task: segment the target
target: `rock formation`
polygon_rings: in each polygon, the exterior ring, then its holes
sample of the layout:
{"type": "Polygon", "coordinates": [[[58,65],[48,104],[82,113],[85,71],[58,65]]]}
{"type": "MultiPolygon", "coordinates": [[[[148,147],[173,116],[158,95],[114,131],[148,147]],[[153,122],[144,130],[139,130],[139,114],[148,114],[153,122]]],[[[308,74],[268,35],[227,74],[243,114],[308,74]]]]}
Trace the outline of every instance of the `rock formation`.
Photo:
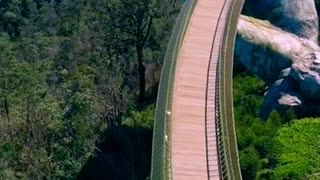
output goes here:
{"type": "Polygon", "coordinates": [[[311,40],[317,43],[318,37],[318,30],[319,26],[317,13],[314,0],[246,0],[244,8],[244,14],[250,16],[265,20],[269,20],[274,25],[297,35],[311,40]]]}
{"type": "Polygon", "coordinates": [[[275,25],[289,32],[293,33],[297,35],[311,40],[317,43],[318,37],[318,16],[317,14],[314,0],[280,0],[279,6],[272,12],[272,16],[270,17],[270,21],[275,25]]]}
{"type": "MultiPolygon", "coordinates": [[[[271,7],[273,13],[267,16],[267,13],[262,11],[257,16],[263,20],[256,19],[248,16],[242,15],[239,20],[237,39],[235,49],[235,59],[239,61],[250,71],[265,81],[269,86],[267,93],[266,91],[262,112],[261,111],[262,118],[267,118],[269,113],[274,109],[284,106],[293,106],[306,115],[320,115],[320,48],[317,43],[318,35],[318,18],[313,0],[279,0],[268,0],[264,1],[259,1],[258,6],[267,6],[271,7]]],[[[251,0],[247,0],[246,8],[250,5],[251,0]]],[[[244,13],[249,15],[251,13],[244,13]]]]}

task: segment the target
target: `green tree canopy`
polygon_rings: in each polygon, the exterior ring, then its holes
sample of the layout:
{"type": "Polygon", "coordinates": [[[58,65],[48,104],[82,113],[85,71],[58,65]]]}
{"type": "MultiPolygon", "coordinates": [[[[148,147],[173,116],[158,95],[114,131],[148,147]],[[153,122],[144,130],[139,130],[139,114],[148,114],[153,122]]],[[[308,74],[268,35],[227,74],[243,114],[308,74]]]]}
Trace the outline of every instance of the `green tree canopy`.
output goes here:
{"type": "Polygon", "coordinates": [[[287,126],[280,129],[277,136],[275,137],[278,143],[277,153],[278,162],[274,172],[276,178],[281,179],[297,179],[309,176],[311,178],[313,174],[315,175],[320,172],[320,119],[305,118],[307,119],[296,120],[287,126]]]}

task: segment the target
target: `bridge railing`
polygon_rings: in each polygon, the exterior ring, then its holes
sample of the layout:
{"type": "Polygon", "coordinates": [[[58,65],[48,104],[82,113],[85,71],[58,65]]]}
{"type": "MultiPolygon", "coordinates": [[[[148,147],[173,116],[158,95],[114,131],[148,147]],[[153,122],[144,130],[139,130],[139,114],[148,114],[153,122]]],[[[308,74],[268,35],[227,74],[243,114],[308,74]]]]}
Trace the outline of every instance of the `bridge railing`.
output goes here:
{"type": "Polygon", "coordinates": [[[193,11],[195,4],[197,0],[187,0],[184,4],[178,16],[173,30],[171,36],[167,49],[165,56],[163,65],[161,78],[159,86],[157,101],[155,118],[153,136],[152,154],[151,171],[151,180],[158,180],[171,179],[171,157],[170,159],[171,152],[170,148],[171,120],[170,116],[172,99],[173,85],[175,70],[176,62],[178,55],[192,11],[193,11]]]}
{"type": "Polygon", "coordinates": [[[218,87],[217,94],[216,105],[217,109],[216,113],[216,117],[218,132],[218,144],[220,164],[220,169],[221,179],[228,179],[235,180],[242,179],[241,174],[239,162],[235,127],[233,113],[233,102],[232,87],[233,81],[232,77],[233,69],[233,57],[235,40],[236,30],[239,15],[243,6],[244,0],[234,0],[228,12],[228,18],[226,21],[225,30],[219,57],[218,66],[217,77],[218,79],[216,87],[218,87]]]}
{"type": "MultiPolygon", "coordinates": [[[[217,75],[218,80],[216,85],[217,89],[217,100],[216,105],[217,109],[216,113],[218,133],[218,143],[221,175],[221,179],[241,179],[236,140],[235,128],[234,124],[233,111],[232,82],[233,56],[233,52],[236,29],[237,22],[244,0],[234,0],[228,15],[229,20],[227,20],[226,29],[223,40],[218,65],[219,65],[217,75]]],[[[171,152],[170,148],[171,120],[170,116],[172,99],[173,85],[176,62],[188,22],[197,0],[187,0],[184,5],[178,17],[170,39],[164,61],[158,94],[156,112],[154,126],[152,152],[151,179],[156,180],[172,179],[171,176],[171,152]]]]}

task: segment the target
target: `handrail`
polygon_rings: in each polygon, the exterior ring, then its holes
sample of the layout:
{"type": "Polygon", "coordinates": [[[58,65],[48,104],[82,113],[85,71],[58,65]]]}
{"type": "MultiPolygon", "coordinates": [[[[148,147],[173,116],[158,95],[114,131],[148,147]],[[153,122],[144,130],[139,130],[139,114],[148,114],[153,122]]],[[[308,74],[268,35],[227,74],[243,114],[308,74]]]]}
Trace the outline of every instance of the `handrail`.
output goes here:
{"type": "Polygon", "coordinates": [[[163,65],[162,70],[161,77],[157,99],[156,111],[155,118],[153,136],[152,154],[151,171],[151,180],[158,180],[171,179],[171,160],[170,156],[171,152],[170,147],[171,130],[170,125],[170,119],[171,103],[173,87],[173,83],[175,71],[176,62],[189,20],[190,17],[196,3],[196,0],[187,0],[183,6],[176,21],[174,28],[172,32],[165,56],[163,65]]]}
{"type": "MultiPolygon", "coordinates": [[[[217,36],[220,36],[219,30],[220,31],[225,28],[225,24],[221,23],[220,23],[223,19],[226,12],[225,9],[229,9],[228,6],[230,4],[229,0],[224,0],[224,2],[221,10],[218,17],[217,22],[217,27],[215,27],[215,31],[214,33],[210,56],[207,73],[207,78],[206,97],[205,119],[206,148],[207,160],[207,164],[208,180],[209,178],[210,180],[212,171],[211,172],[210,162],[213,158],[209,156],[208,155],[211,148],[220,148],[219,143],[220,141],[218,139],[217,145],[218,146],[214,147],[209,146],[208,136],[210,136],[208,127],[212,124],[217,122],[217,118],[221,117],[216,115],[219,113],[219,108],[211,108],[210,109],[209,104],[218,102],[217,99],[219,99],[219,95],[216,90],[212,90],[211,87],[213,86],[217,89],[219,86],[217,71],[218,71],[217,66],[212,60],[217,60],[212,56],[215,56],[216,51],[215,53],[214,49],[216,46],[220,46],[221,44],[219,37],[217,36]],[[213,110],[215,114],[215,117],[210,117],[208,116],[213,110]],[[210,121],[210,118],[214,118],[214,121],[210,121]]],[[[217,154],[219,162],[219,172],[221,178],[223,174],[220,168],[224,166],[221,164],[219,151],[218,149],[218,154],[217,154]]],[[[215,133],[217,138],[219,139],[219,132],[216,127],[216,129],[215,133]]],[[[220,107],[216,105],[215,107],[220,107]]]]}
{"type": "Polygon", "coordinates": [[[221,175],[221,179],[236,179],[234,180],[242,179],[241,174],[239,162],[235,127],[233,113],[233,102],[232,87],[233,79],[232,81],[233,65],[233,58],[235,39],[237,22],[243,6],[245,0],[234,0],[229,12],[228,18],[229,18],[226,22],[225,31],[221,48],[220,53],[218,73],[218,100],[217,104],[216,104],[218,108],[217,113],[217,125],[218,129],[219,149],[219,153],[220,163],[222,171],[221,175]]]}
{"type": "MultiPolygon", "coordinates": [[[[216,108],[217,106],[216,116],[218,132],[218,146],[221,174],[221,179],[241,179],[241,175],[237,149],[235,128],[233,114],[232,80],[233,53],[236,30],[237,21],[244,2],[244,0],[232,0],[233,4],[228,12],[228,19],[226,22],[224,34],[218,62],[217,77],[217,97],[216,108]]],[[[171,132],[171,121],[170,117],[172,98],[173,84],[176,62],[191,14],[196,4],[197,0],[188,0],[184,5],[178,17],[170,39],[164,61],[157,99],[156,112],[154,126],[152,152],[151,179],[156,180],[172,179],[171,174],[171,150],[170,146],[171,132]]]]}

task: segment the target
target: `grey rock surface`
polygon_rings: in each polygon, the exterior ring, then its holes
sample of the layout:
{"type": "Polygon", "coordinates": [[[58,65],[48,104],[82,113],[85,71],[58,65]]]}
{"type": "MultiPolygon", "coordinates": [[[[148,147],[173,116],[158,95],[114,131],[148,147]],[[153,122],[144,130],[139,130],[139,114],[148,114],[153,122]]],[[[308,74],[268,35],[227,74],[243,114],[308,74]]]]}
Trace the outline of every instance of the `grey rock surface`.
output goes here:
{"type": "Polygon", "coordinates": [[[312,101],[319,101],[320,103],[320,52],[315,52],[307,55],[306,57],[295,63],[291,65],[291,71],[289,75],[291,77],[298,82],[299,86],[299,89],[302,95],[306,98],[312,101]]]}
{"type": "Polygon", "coordinates": [[[250,71],[258,76],[270,85],[268,90],[265,95],[263,106],[261,114],[262,118],[266,119],[272,110],[277,109],[283,106],[287,106],[294,107],[303,113],[313,116],[320,115],[320,48],[314,41],[283,30],[273,25],[267,21],[264,21],[242,15],[239,20],[237,39],[235,49],[235,61],[238,61],[246,67],[250,71]]]}
{"type": "Polygon", "coordinates": [[[278,7],[280,7],[280,1],[278,0],[246,0],[243,9],[243,14],[250,16],[256,17],[257,18],[266,20],[267,18],[268,20],[271,15],[270,11],[271,12],[278,7]]]}
{"type": "Polygon", "coordinates": [[[301,106],[304,102],[303,98],[299,93],[296,88],[296,82],[291,77],[287,76],[276,81],[270,86],[268,90],[265,94],[263,105],[261,112],[261,116],[263,119],[267,119],[269,114],[273,111],[271,110],[277,109],[281,106],[288,106],[292,107],[297,106],[301,106]]]}
{"type": "Polygon", "coordinates": [[[318,30],[319,26],[318,21],[318,17],[316,9],[314,0],[274,0],[274,2],[280,2],[279,6],[273,10],[272,15],[269,19],[273,24],[287,31],[316,42],[318,41],[318,30]]]}
{"type": "Polygon", "coordinates": [[[269,88],[265,95],[263,106],[261,113],[261,118],[266,119],[272,110],[277,109],[282,106],[298,107],[299,110],[302,114],[314,116],[319,116],[320,112],[320,52],[315,52],[307,55],[299,61],[292,64],[291,67],[282,70],[280,74],[279,79],[274,82],[269,88]]]}
{"type": "Polygon", "coordinates": [[[316,51],[320,51],[319,46],[312,41],[304,38],[301,38],[294,34],[285,31],[271,24],[267,21],[264,21],[242,15],[239,20],[238,27],[237,39],[235,47],[235,52],[236,60],[239,60],[248,70],[257,75],[262,79],[269,83],[271,83],[277,80],[282,70],[289,67],[294,63],[302,59],[309,54],[316,51]]]}
{"type": "Polygon", "coordinates": [[[301,37],[317,42],[318,40],[318,30],[319,26],[318,21],[318,17],[314,0],[246,0],[243,10],[243,14],[265,20],[269,20],[271,23],[284,30],[295,34],[301,37]]]}

